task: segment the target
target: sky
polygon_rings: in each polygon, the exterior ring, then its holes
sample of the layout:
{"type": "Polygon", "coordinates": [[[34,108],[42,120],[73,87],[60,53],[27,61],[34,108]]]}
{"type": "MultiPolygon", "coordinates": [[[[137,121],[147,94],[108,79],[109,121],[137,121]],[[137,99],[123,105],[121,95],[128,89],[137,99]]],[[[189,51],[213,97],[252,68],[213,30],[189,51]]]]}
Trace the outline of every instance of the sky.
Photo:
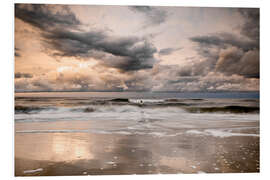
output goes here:
{"type": "Polygon", "coordinates": [[[15,92],[30,91],[174,91],[178,92],[195,91],[259,91],[259,8],[211,8],[189,7],[141,6],[115,6],[71,5],[15,4],[15,56],[15,92]]]}

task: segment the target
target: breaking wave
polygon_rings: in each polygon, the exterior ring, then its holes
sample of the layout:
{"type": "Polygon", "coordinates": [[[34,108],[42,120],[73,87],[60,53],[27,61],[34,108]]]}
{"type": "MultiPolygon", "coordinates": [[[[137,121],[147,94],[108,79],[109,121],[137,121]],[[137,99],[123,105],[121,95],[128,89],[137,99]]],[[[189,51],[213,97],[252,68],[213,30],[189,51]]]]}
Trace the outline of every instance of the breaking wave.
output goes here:
{"type": "Polygon", "coordinates": [[[19,106],[15,106],[15,111],[16,115],[18,113],[37,113],[44,110],[54,110],[58,108],[51,107],[47,107],[31,106],[25,106],[17,105],[19,106]]]}
{"type": "Polygon", "coordinates": [[[194,107],[186,108],[187,111],[193,113],[259,113],[259,107],[255,107],[241,106],[226,106],[224,107],[194,107]]]}
{"type": "Polygon", "coordinates": [[[133,100],[127,102],[120,100],[116,100],[113,102],[118,102],[117,104],[95,104],[79,106],[56,107],[50,106],[31,106],[15,105],[15,114],[26,114],[41,113],[45,111],[50,112],[57,112],[61,113],[65,112],[82,113],[105,112],[139,112],[143,109],[153,110],[157,109],[166,111],[170,112],[170,110],[182,112],[184,111],[188,113],[259,113],[259,107],[253,106],[224,106],[220,107],[214,106],[206,106],[194,105],[190,103],[186,103],[176,102],[170,103],[158,101],[152,102],[154,101],[147,101],[142,104],[133,100]],[[125,102],[124,104],[119,104],[119,102],[125,102]]]}

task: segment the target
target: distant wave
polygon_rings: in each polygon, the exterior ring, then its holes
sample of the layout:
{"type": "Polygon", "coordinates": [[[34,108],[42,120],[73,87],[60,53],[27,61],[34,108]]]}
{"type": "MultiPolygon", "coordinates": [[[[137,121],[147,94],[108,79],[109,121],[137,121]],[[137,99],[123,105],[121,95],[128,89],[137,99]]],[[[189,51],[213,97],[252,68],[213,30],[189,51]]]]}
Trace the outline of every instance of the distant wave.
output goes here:
{"type": "MultiPolygon", "coordinates": [[[[79,106],[63,107],[53,107],[49,106],[45,107],[39,106],[31,106],[15,105],[15,113],[18,114],[23,113],[28,114],[39,113],[44,111],[48,111],[58,113],[72,112],[75,113],[83,113],[104,112],[137,112],[141,111],[137,108],[157,109],[156,108],[178,108],[187,112],[192,113],[259,113],[259,107],[247,106],[231,106],[217,107],[215,106],[205,107],[193,105],[192,103],[172,102],[153,102],[149,101],[142,104],[138,103],[134,101],[130,101],[126,102],[125,100],[113,100],[118,103],[106,104],[108,103],[99,104],[95,104],[79,106]]],[[[174,109],[172,110],[178,110],[174,109]]]]}
{"type": "Polygon", "coordinates": [[[218,112],[237,113],[259,113],[259,107],[255,107],[241,106],[226,106],[224,107],[194,107],[186,108],[185,107],[186,111],[193,113],[214,113],[218,112]]]}
{"type": "Polygon", "coordinates": [[[85,107],[83,108],[71,108],[70,111],[73,112],[87,112],[85,113],[89,112],[93,112],[97,110],[96,109],[92,107],[85,107]]]}
{"type": "Polygon", "coordinates": [[[45,109],[45,107],[31,106],[24,106],[18,105],[20,106],[15,106],[15,113],[31,113],[36,112],[36,113],[41,111],[43,110],[54,109],[56,108],[49,107],[51,108],[46,107],[45,109]]]}
{"type": "Polygon", "coordinates": [[[114,102],[129,102],[129,99],[127,98],[117,98],[113,99],[109,100],[109,101],[114,102]]]}
{"type": "Polygon", "coordinates": [[[165,102],[181,102],[189,100],[194,101],[202,101],[205,99],[201,99],[195,98],[197,99],[165,99],[165,102]]]}

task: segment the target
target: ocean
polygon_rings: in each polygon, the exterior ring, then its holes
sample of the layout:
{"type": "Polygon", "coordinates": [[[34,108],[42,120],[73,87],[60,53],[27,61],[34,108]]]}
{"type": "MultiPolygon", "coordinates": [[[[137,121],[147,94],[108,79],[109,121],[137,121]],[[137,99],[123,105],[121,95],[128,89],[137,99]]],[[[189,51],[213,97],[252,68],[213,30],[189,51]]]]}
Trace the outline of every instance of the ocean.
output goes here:
{"type": "MultiPolygon", "coordinates": [[[[30,123],[39,122],[48,123],[60,121],[78,122],[79,121],[90,121],[91,127],[87,126],[86,128],[79,127],[79,129],[74,126],[57,129],[53,128],[45,129],[41,129],[37,127],[34,129],[18,129],[15,133],[46,133],[61,132],[65,133],[72,132],[85,132],[109,134],[141,134],[157,136],[173,136],[178,134],[185,130],[189,133],[196,133],[218,135],[222,136],[237,135],[233,130],[248,128],[254,128],[258,131],[258,127],[242,127],[241,123],[256,121],[259,121],[259,93],[239,93],[234,92],[224,93],[160,93],[126,92],[43,92],[39,93],[15,93],[15,123],[30,123]]],[[[243,136],[246,134],[238,134],[243,136]]],[[[259,134],[252,134],[256,136],[259,134]]]]}

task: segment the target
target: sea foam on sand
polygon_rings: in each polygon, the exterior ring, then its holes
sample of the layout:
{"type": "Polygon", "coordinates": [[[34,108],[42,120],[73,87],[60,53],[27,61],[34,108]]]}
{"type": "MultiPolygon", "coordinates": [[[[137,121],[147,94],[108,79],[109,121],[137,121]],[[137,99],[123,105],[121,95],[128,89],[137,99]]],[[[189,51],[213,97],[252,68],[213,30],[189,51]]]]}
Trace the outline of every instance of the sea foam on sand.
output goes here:
{"type": "Polygon", "coordinates": [[[37,168],[39,169],[32,170],[28,170],[22,171],[25,173],[23,174],[32,173],[43,171],[43,168],[37,168]]]}
{"type": "Polygon", "coordinates": [[[255,134],[239,133],[234,133],[227,130],[219,130],[211,129],[207,129],[203,131],[194,130],[190,130],[186,131],[186,133],[191,134],[202,135],[218,137],[222,138],[234,136],[250,136],[259,137],[259,134],[255,134]]]}

